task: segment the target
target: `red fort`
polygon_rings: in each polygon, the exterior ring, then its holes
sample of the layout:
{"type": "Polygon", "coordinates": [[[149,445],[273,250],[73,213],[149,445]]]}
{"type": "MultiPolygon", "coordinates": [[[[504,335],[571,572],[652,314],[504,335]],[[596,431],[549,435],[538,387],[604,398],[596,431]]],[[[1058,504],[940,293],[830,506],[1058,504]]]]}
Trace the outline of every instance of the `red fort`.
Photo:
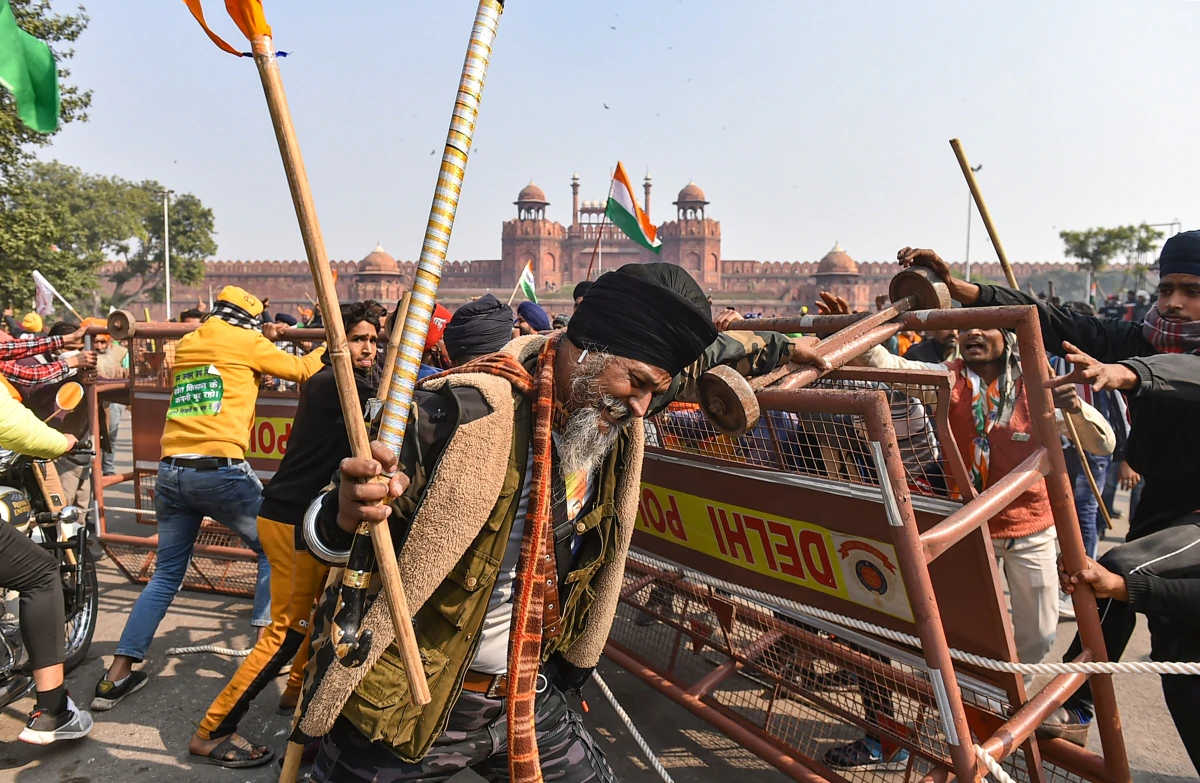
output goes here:
{"type": "MultiPolygon", "coordinates": [[[[673,218],[657,222],[662,254],[655,254],[634,243],[604,219],[604,201],[580,201],[580,178],[570,177],[571,219],[568,226],[545,216],[550,203],[543,189],[532,182],[520,189],[514,202],[516,216],[501,223],[500,257],[446,262],[438,299],[452,308],[489,290],[506,300],[526,262],[532,264],[541,299],[551,313],[570,313],[570,289],[586,276],[599,240],[598,267],[608,270],[630,262],[664,261],[684,266],[710,295],[715,306],[731,305],[745,312],[784,313],[812,305],[821,289],[843,295],[855,310],[873,309],[875,296],[886,293],[888,281],[900,268],[894,261],[858,261],[838,243],[815,260],[760,260],[723,258],[721,251],[721,222],[709,216],[710,203],[702,187],[691,181],[672,200],[673,218]]],[[[224,285],[235,284],[261,297],[270,297],[273,312],[294,312],[297,306],[309,306],[314,292],[306,260],[214,260],[206,262],[206,277],[198,286],[172,285],[173,307],[178,311],[204,302],[224,285]]],[[[359,260],[332,260],[337,276],[337,292],[342,301],[370,298],[393,303],[412,283],[416,262],[397,260],[379,245],[359,260]]],[[[1014,263],[1017,280],[1063,268],[1061,262],[1014,263]]],[[[1004,279],[998,263],[974,263],[973,274],[992,279],[1004,279]]],[[[648,175],[643,181],[643,209],[654,219],[651,203],[652,181],[648,175]]],[[[162,318],[164,305],[150,305],[154,317],[162,318]]],[[[113,272],[119,261],[104,267],[102,275],[113,272]]],[[[140,314],[144,303],[136,302],[134,309],[140,314]]]]}

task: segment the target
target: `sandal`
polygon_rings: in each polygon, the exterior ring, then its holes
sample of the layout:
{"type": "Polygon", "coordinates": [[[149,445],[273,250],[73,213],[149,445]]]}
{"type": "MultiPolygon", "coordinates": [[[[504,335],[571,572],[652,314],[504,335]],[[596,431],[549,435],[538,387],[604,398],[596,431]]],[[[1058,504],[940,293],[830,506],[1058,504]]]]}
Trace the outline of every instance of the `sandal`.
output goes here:
{"type": "Polygon", "coordinates": [[[188,751],[191,758],[202,763],[233,769],[250,768],[261,766],[270,763],[276,754],[269,747],[251,744],[249,748],[242,747],[234,743],[233,738],[237,735],[230,735],[212,749],[207,755],[188,751]]]}

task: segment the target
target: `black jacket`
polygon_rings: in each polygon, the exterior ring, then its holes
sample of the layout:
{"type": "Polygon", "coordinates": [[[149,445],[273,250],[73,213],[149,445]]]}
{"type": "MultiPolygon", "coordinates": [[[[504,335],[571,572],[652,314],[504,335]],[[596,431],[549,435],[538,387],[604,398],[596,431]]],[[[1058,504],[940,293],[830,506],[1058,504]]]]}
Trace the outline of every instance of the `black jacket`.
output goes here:
{"type": "Polygon", "coordinates": [[[1018,305],[1032,304],[1038,308],[1046,351],[1063,355],[1062,342],[1068,341],[1095,358],[1106,363],[1122,363],[1137,373],[1140,382],[1136,389],[1127,393],[1132,429],[1126,446],[1125,461],[1146,480],[1142,496],[1132,520],[1127,540],[1132,540],[1170,525],[1176,519],[1200,507],[1200,461],[1194,452],[1200,440],[1200,356],[1189,354],[1159,354],[1142,334],[1141,324],[1095,318],[1070,312],[1018,291],[999,286],[981,285],[980,297],[975,306],[1018,305]]]}
{"type": "Polygon", "coordinates": [[[903,358],[918,361],[932,363],[941,363],[946,361],[947,344],[932,338],[927,337],[920,342],[910,346],[903,358]]]}
{"type": "MultiPolygon", "coordinates": [[[[275,475],[264,488],[260,515],[277,522],[298,525],[308,505],[328,483],[341,460],[350,455],[351,451],[332,368],[327,364],[304,384],[293,423],[287,451],[275,475]]],[[[360,403],[364,404],[375,392],[374,384],[361,373],[355,372],[360,403]]]]}

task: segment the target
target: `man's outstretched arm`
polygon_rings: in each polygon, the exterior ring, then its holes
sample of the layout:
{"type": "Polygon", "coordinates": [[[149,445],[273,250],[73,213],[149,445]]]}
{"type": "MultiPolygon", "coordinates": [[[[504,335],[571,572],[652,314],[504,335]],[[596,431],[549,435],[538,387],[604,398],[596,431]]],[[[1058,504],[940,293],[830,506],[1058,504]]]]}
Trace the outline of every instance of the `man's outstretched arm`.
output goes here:
{"type": "Polygon", "coordinates": [[[953,299],[968,307],[1020,305],[1037,306],[1046,352],[1060,355],[1064,353],[1063,342],[1070,342],[1103,361],[1112,362],[1131,357],[1150,355],[1157,352],[1142,335],[1140,324],[1093,317],[1071,312],[1026,293],[998,285],[976,284],[953,277],[949,266],[934,250],[906,247],[898,252],[897,257],[902,267],[919,266],[929,269],[940,280],[946,284],[953,299]]]}

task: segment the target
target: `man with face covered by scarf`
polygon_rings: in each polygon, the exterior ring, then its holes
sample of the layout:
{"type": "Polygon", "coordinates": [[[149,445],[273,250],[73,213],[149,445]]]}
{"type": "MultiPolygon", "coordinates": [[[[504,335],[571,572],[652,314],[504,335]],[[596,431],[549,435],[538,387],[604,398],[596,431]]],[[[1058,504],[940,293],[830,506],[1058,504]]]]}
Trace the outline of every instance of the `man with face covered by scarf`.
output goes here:
{"type": "Polygon", "coordinates": [[[490,780],[609,781],[614,773],[562,694],[581,685],[599,659],[613,620],[637,507],[643,445],[642,418],[678,384],[674,377],[698,360],[717,338],[704,293],[681,267],[662,263],[625,266],[600,277],[584,297],[565,332],[516,338],[500,351],[423,382],[400,463],[376,443],[374,460],[345,460],[338,489],[315,501],[306,518],[305,536],[313,553],[333,563],[345,560],[352,532],[361,518],[390,526],[433,701],[421,709],[411,703],[383,602],[376,599],[363,621],[374,637],[366,662],[349,668],[333,659],[325,613],[314,624],[314,659],[299,738],[324,736],[313,774],[315,780],[443,780],[467,766],[490,780]],[[396,471],[387,485],[367,479],[396,471]]]}
{"type": "Polygon", "coordinates": [[[252,625],[264,627],[270,624],[270,569],[258,537],[256,520],[261,500],[262,484],[245,459],[262,374],[302,383],[321,368],[324,345],[302,357],[286,353],[271,343],[279,329],[262,321],[263,304],[255,296],[234,285],[221,289],[214,307],[199,328],[181,338],[176,346],[171,390],[161,442],[162,453],[155,484],[155,509],[158,538],[155,572],[132,608],[109,669],[96,685],[92,710],[108,710],[147,683],[147,673],[130,667],[144,659],[155,632],[182,583],[203,518],[208,515],[238,533],[259,558],[252,625]]]}
{"type": "MultiPolygon", "coordinates": [[[[1164,245],[1160,254],[1158,298],[1141,323],[1100,319],[1057,307],[1021,292],[1000,286],[974,284],[951,277],[949,267],[931,250],[906,248],[899,253],[901,264],[926,266],[948,284],[952,296],[966,306],[1029,304],[1038,308],[1046,350],[1069,359],[1075,371],[1049,382],[1056,387],[1074,383],[1088,383],[1096,390],[1120,390],[1127,399],[1132,427],[1126,447],[1126,462],[1146,481],[1142,496],[1132,516],[1125,544],[1109,551],[1085,571],[1110,573],[1121,583],[1121,591],[1097,590],[1107,653],[1111,661],[1119,659],[1132,633],[1138,611],[1149,615],[1152,659],[1170,661],[1200,661],[1200,626],[1191,614],[1167,610],[1170,596],[1179,586],[1200,577],[1200,460],[1196,460],[1196,445],[1200,440],[1200,289],[1200,230],[1176,233],[1164,245]]],[[[1200,676],[1166,675],[1161,678],[1165,699],[1194,764],[1200,769],[1200,725],[1194,706],[1200,702],[1200,676]]],[[[1083,744],[1094,709],[1090,689],[1086,683],[1043,726],[1042,732],[1083,744]]],[[[1072,660],[1082,649],[1077,636],[1063,660],[1072,660]]]]}

